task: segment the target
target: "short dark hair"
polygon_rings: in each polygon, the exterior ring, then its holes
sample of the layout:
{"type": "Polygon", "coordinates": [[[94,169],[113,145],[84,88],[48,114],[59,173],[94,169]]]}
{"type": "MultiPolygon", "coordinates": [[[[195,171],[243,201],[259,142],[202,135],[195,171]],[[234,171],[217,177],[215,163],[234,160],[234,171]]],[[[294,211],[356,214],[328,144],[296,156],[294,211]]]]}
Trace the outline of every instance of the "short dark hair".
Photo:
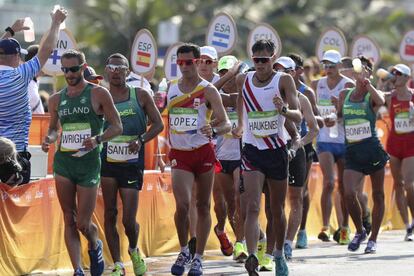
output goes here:
{"type": "Polygon", "coordinates": [[[71,49],[64,52],[61,57],[61,60],[65,59],[76,58],[78,59],[79,63],[79,64],[83,64],[87,62],[86,61],[85,54],[82,52],[77,50],[71,49]]]}
{"type": "Polygon", "coordinates": [[[347,57],[343,57],[341,60],[342,66],[342,68],[347,69],[352,69],[353,67],[352,63],[352,59],[351,58],[346,56],[347,57]]]}
{"type": "Polygon", "coordinates": [[[295,63],[296,67],[302,67],[303,69],[303,61],[304,63],[303,57],[296,53],[291,53],[287,56],[290,57],[295,63]]]}
{"type": "Polygon", "coordinates": [[[28,54],[26,54],[24,59],[25,61],[26,62],[30,60],[35,56],[37,55],[39,47],[39,45],[35,44],[34,45],[30,45],[26,50],[28,51],[28,54]]]}
{"type": "Polygon", "coordinates": [[[264,51],[264,50],[268,51],[271,55],[272,56],[274,55],[276,47],[272,40],[266,39],[261,39],[257,41],[256,41],[252,47],[252,53],[254,53],[260,51],[264,51]]]}
{"type": "Polygon", "coordinates": [[[115,53],[113,54],[112,54],[107,58],[106,63],[107,65],[109,62],[109,60],[113,58],[122,59],[128,67],[129,69],[129,62],[128,60],[123,54],[119,53],[115,53]]]}
{"type": "Polygon", "coordinates": [[[373,69],[373,65],[372,60],[364,56],[358,56],[358,57],[361,61],[361,63],[369,68],[371,72],[373,69]]]}
{"type": "Polygon", "coordinates": [[[182,45],[177,49],[177,56],[181,53],[188,53],[192,52],[194,56],[194,58],[200,58],[200,48],[198,45],[191,43],[186,43],[182,45]]]}

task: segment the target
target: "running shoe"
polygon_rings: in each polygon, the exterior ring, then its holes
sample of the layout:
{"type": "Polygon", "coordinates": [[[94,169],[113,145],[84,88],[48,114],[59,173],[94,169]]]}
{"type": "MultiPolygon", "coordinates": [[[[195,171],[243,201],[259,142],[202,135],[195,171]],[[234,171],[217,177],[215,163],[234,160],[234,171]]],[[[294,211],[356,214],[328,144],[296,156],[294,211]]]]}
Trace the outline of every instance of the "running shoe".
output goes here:
{"type": "Polygon", "coordinates": [[[284,254],[287,261],[288,259],[288,261],[292,259],[292,249],[291,245],[290,245],[287,243],[285,243],[284,246],[284,254]]]}
{"type": "Polygon", "coordinates": [[[195,255],[196,249],[196,237],[193,237],[189,240],[188,245],[189,250],[190,254],[190,258],[192,259],[195,255]]]}
{"type": "Polygon", "coordinates": [[[234,246],[233,256],[233,260],[235,260],[238,262],[244,262],[247,258],[248,254],[242,242],[236,242],[234,246]]]}
{"type": "Polygon", "coordinates": [[[376,242],[375,242],[371,240],[369,240],[365,249],[365,254],[375,254],[376,252],[376,242]]]}
{"type": "Polygon", "coordinates": [[[350,234],[351,232],[349,227],[341,227],[339,235],[339,242],[337,242],[341,245],[348,245],[350,242],[350,234]]]}
{"type": "Polygon", "coordinates": [[[231,256],[233,253],[233,245],[228,238],[226,233],[224,231],[221,233],[219,233],[218,225],[217,225],[214,227],[214,231],[216,235],[220,242],[220,248],[224,256],[231,256]]]}
{"type": "Polygon", "coordinates": [[[102,250],[103,246],[102,241],[98,239],[97,242],[97,247],[96,249],[88,250],[88,252],[90,259],[90,272],[92,276],[99,276],[103,274],[105,265],[104,264],[103,254],[102,250]]]}
{"type": "Polygon", "coordinates": [[[330,240],[330,236],[329,229],[322,228],[321,232],[318,235],[318,239],[319,239],[324,242],[329,242],[330,240]]]}
{"type": "Polygon", "coordinates": [[[288,266],[287,266],[285,258],[282,256],[278,256],[280,257],[275,257],[275,265],[276,271],[275,275],[278,276],[288,276],[289,274],[288,266]]]}
{"type": "Polygon", "coordinates": [[[266,254],[265,254],[261,262],[259,260],[260,271],[273,271],[274,262],[273,257],[272,255],[266,254]]]}
{"type": "Polygon", "coordinates": [[[84,272],[81,268],[77,268],[74,272],[73,276],[85,276],[84,272]]]}
{"type": "Polygon", "coordinates": [[[307,243],[307,237],[306,230],[299,230],[297,235],[296,248],[300,249],[304,249],[307,248],[308,244],[307,243]]]}
{"type": "Polygon", "coordinates": [[[121,266],[121,265],[117,263],[118,264],[115,264],[113,269],[110,275],[113,276],[122,276],[126,275],[126,273],[125,268],[121,266]]]}
{"type": "Polygon", "coordinates": [[[406,234],[404,240],[407,241],[412,241],[414,240],[413,233],[413,228],[411,227],[406,230],[406,234]]]}
{"type": "Polygon", "coordinates": [[[371,215],[369,210],[368,213],[365,217],[362,218],[362,223],[364,228],[365,228],[367,235],[369,235],[371,231],[372,226],[371,221],[371,215]]]}
{"type": "Polygon", "coordinates": [[[257,257],[253,254],[252,254],[246,259],[245,263],[245,267],[247,271],[249,276],[259,276],[258,270],[259,262],[257,257]]]}
{"type": "Polygon", "coordinates": [[[191,261],[190,256],[191,255],[184,253],[186,252],[180,252],[174,264],[172,265],[171,270],[171,274],[174,275],[183,275],[185,270],[185,265],[186,265],[191,261]]]}
{"type": "Polygon", "coordinates": [[[334,232],[333,236],[333,240],[337,242],[338,244],[340,241],[340,234],[341,228],[339,228],[334,232]]]}
{"type": "Polygon", "coordinates": [[[268,242],[264,239],[260,240],[259,240],[257,244],[257,258],[259,262],[259,264],[262,264],[266,251],[267,243],[268,242]]]}
{"type": "Polygon", "coordinates": [[[201,260],[197,258],[194,258],[191,263],[191,266],[189,271],[187,275],[190,276],[198,276],[203,275],[202,264],[201,260]]]}
{"type": "Polygon", "coordinates": [[[133,266],[135,276],[139,276],[144,275],[147,269],[147,267],[145,261],[143,260],[138,252],[138,250],[136,250],[132,252],[131,251],[130,256],[133,266]]]}
{"type": "Polygon", "coordinates": [[[348,245],[348,250],[353,252],[358,250],[360,246],[361,243],[367,238],[367,234],[365,228],[361,234],[356,233],[353,239],[348,245]]]}

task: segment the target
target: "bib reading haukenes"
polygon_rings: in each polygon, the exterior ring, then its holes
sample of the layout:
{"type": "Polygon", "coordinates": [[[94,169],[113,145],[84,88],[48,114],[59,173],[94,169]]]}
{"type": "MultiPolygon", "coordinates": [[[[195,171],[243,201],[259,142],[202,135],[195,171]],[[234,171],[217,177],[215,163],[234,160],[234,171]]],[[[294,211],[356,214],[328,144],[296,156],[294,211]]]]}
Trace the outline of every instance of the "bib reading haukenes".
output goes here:
{"type": "MultiPolygon", "coordinates": [[[[66,152],[72,154],[83,147],[83,142],[88,138],[102,133],[103,125],[103,118],[101,115],[97,115],[94,111],[91,102],[91,90],[94,85],[88,84],[81,93],[81,94],[75,97],[69,97],[67,94],[67,88],[61,91],[60,101],[58,107],[58,114],[62,129],[59,150],[61,152],[66,152]]],[[[98,147],[91,152],[99,153],[100,148],[98,147]]],[[[90,153],[86,154],[90,156],[90,153]]]]}

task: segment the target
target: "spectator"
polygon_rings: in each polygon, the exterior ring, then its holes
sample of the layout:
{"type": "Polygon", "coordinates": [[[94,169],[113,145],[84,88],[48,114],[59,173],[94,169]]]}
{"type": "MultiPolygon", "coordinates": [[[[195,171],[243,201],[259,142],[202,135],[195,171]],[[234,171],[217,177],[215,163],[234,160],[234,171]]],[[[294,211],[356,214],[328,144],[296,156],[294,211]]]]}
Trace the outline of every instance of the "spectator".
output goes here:
{"type": "Polygon", "coordinates": [[[9,139],[4,137],[0,137],[0,178],[1,182],[8,184],[12,186],[20,184],[24,180],[21,174],[22,170],[21,166],[17,160],[17,153],[15,144],[9,139]]]}
{"type": "MultiPolygon", "coordinates": [[[[39,76],[35,76],[30,82],[28,88],[28,90],[29,102],[32,114],[44,114],[44,111],[41,99],[39,93],[39,87],[37,77],[39,76]]],[[[39,45],[32,45],[27,48],[27,52],[28,52],[25,56],[24,61],[26,62],[32,59],[38,53],[39,45]]]]}
{"type": "Polygon", "coordinates": [[[84,71],[84,77],[86,81],[99,85],[101,80],[103,80],[103,76],[96,74],[96,71],[91,66],[87,66],[84,71]]]}
{"type": "Polygon", "coordinates": [[[1,37],[0,46],[0,136],[10,139],[16,145],[16,149],[18,153],[18,159],[24,170],[23,183],[28,183],[30,180],[30,153],[27,152],[29,133],[29,128],[31,121],[31,114],[29,105],[28,88],[30,82],[40,71],[43,66],[46,62],[57,41],[60,24],[65,20],[67,13],[65,9],[60,9],[51,14],[52,20],[51,26],[44,36],[37,55],[27,62],[20,64],[20,60],[21,46],[17,40],[11,38],[15,33],[24,29],[24,19],[19,19],[10,27],[6,28],[6,33],[1,37]]]}

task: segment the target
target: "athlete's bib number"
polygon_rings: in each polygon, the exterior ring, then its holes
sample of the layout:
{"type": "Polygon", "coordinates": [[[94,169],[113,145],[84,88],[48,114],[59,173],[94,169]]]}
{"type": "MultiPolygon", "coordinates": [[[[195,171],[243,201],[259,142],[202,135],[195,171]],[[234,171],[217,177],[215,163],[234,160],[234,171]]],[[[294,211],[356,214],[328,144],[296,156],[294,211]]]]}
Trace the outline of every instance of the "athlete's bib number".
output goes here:
{"type": "Polygon", "coordinates": [[[394,123],[395,129],[397,134],[404,134],[412,132],[414,132],[414,121],[409,119],[409,112],[402,112],[395,115],[394,123]]]}
{"type": "Polygon", "coordinates": [[[348,141],[352,143],[352,142],[356,142],[372,137],[370,122],[364,119],[350,119],[352,120],[347,120],[345,123],[345,134],[348,141]]]}
{"type": "Polygon", "coordinates": [[[198,110],[190,108],[173,108],[170,110],[169,117],[169,122],[171,130],[175,132],[176,133],[183,133],[196,132],[198,128],[198,110]]]}
{"type": "Polygon", "coordinates": [[[275,109],[275,111],[266,111],[262,112],[258,111],[250,112],[248,114],[248,119],[249,129],[256,138],[262,138],[276,135],[278,132],[278,113],[275,109]]]}
{"type": "MultiPolygon", "coordinates": [[[[232,128],[231,126],[231,130],[232,130],[236,128],[238,123],[238,117],[236,112],[228,112],[227,114],[229,118],[232,128]]],[[[224,138],[228,139],[232,139],[233,137],[231,131],[230,131],[224,135],[224,138]]]]}
{"type": "Polygon", "coordinates": [[[336,113],[336,109],[334,105],[333,106],[331,100],[326,100],[320,99],[318,103],[318,108],[319,112],[322,117],[326,117],[333,113],[336,113]]]}
{"type": "Polygon", "coordinates": [[[133,152],[129,150],[129,143],[137,139],[137,136],[118,136],[108,142],[107,147],[107,161],[110,162],[122,163],[129,162],[134,162],[138,160],[139,154],[138,152],[133,152]]]}
{"type": "Polygon", "coordinates": [[[77,151],[82,148],[83,141],[90,137],[91,137],[91,127],[89,123],[67,123],[62,126],[61,146],[60,149],[62,151],[77,151]]]}

